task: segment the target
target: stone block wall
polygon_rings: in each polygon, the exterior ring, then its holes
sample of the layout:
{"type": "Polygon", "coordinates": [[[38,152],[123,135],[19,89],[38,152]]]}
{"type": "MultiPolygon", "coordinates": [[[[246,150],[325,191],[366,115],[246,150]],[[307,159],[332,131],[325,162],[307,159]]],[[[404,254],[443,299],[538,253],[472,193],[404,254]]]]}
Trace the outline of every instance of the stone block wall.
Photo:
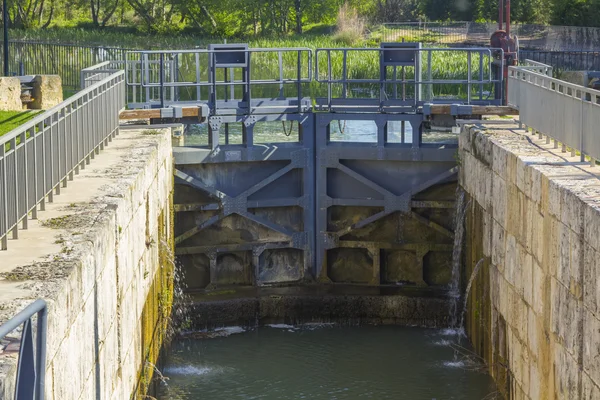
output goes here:
{"type": "MultiPolygon", "coordinates": [[[[28,240],[27,235],[39,231],[40,242],[46,240],[59,244],[60,251],[45,257],[45,261],[17,267],[8,274],[0,274],[0,291],[5,279],[18,283],[23,292],[21,296],[15,295],[10,303],[0,304],[0,324],[36,297],[45,298],[48,304],[46,399],[54,400],[144,398],[169,319],[173,292],[173,217],[172,213],[173,163],[169,130],[140,132],[122,131],[57,197],[40,213],[41,227],[32,226],[21,234],[20,241],[28,240]]],[[[6,368],[7,360],[0,357],[0,399],[12,399],[14,371],[6,368]]],[[[8,263],[10,255],[0,254],[8,263]]]]}
{"type": "Polygon", "coordinates": [[[470,337],[477,350],[487,361],[500,390],[506,397],[520,399],[600,399],[600,193],[599,168],[592,168],[560,151],[515,126],[490,126],[465,126],[461,132],[459,156],[461,164],[460,183],[471,198],[471,211],[467,225],[469,232],[466,271],[472,271],[474,263],[483,258],[484,266],[476,280],[482,289],[471,293],[466,326],[470,337]]]}
{"type": "Polygon", "coordinates": [[[21,96],[20,79],[13,77],[0,77],[0,111],[18,111],[23,109],[21,100],[21,96]]]}

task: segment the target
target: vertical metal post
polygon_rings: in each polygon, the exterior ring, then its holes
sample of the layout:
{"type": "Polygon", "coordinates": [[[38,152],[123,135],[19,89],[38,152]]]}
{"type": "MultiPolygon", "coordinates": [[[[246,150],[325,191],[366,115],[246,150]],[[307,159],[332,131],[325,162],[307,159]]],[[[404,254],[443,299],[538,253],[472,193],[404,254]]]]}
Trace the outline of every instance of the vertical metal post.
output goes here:
{"type": "Polygon", "coordinates": [[[160,69],[159,73],[160,91],[160,102],[161,108],[164,108],[164,53],[160,53],[160,69]]]}
{"type": "Polygon", "coordinates": [[[427,100],[431,101],[432,99],[433,101],[433,83],[431,83],[433,79],[432,78],[432,51],[430,50],[429,49],[427,57],[428,67],[428,78],[427,78],[430,83],[427,85],[428,89],[428,93],[427,100]]]}
{"type": "Polygon", "coordinates": [[[47,308],[45,307],[40,311],[38,312],[37,329],[37,335],[36,355],[37,357],[36,364],[38,372],[35,399],[38,400],[44,400],[45,388],[46,357],[47,312],[47,308]]]}
{"type": "Polygon", "coordinates": [[[298,50],[297,55],[297,86],[298,108],[298,113],[302,112],[301,104],[302,100],[302,82],[301,84],[302,78],[301,56],[301,50],[298,50]]]}
{"type": "Polygon", "coordinates": [[[4,59],[4,76],[9,76],[9,50],[8,27],[9,22],[8,11],[8,7],[7,0],[3,0],[3,23],[4,45],[4,49],[3,53],[4,59]]]}

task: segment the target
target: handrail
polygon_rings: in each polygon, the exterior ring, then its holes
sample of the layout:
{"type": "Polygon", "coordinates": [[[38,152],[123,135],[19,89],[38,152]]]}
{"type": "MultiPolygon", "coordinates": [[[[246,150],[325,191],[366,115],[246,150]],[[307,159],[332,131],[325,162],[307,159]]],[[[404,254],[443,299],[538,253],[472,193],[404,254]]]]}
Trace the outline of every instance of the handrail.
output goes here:
{"type": "Polygon", "coordinates": [[[52,203],[54,191],[59,195],[61,186],[65,187],[68,180],[73,180],[73,174],[77,174],[118,132],[118,113],[124,107],[125,95],[125,71],[118,71],[67,99],[59,104],[0,137],[0,250],[6,250],[8,246],[8,234],[11,230],[13,239],[18,239],[18,224],[22,222],[26,230],[30,212],[32,219],[37,219],[38,204],[42,212],[45,208],[46,197],[52,203]]]}
{"type": "Polygon", "coordinates": [[[348,94],[350,86],[363,84],[378,85],[366,99],[370,101],[377,100],[371,95],[379,93],[379,101],[382,106],[393,103],[399,106],[410,105],[414,107],[429,102],[441,101],[445,103],[454,102],[469,104],[479,102],[500,104],[503,78],[500,72],[503,67],[502,49],[479,48],[410,48],[376,47],[378,48],[320,48],[315,50],[315,81],[327,85],[327,97],[321,103],[331,109],[333,102],[350,102],[348,94]],[[382,60],[388,54],[400,53],[399,59],[405,62],[387,63],[393,70],[388,74],[385,69],[389,66],[381,63],[379,71],[373,73],[373,77],[365,77],[355,78],[350,76],[351,64],[349,60],[351,55],[357,52],[370,52],[382,60]],[[433,66],[433,56],[435,52],[454,53],[464,53],[466,66],[464,76],[460,76],[455,79],[448,79],[435,76],[436,72],[433,66]],[[466,98],[444,96],[437,99],[433,93],[434,85],[453,85],[466,87],[466,98]],[[342,59],[340,71],[339,64],[334,77],[332,55],[342,59]],[[498,92],[493,100],[489,100],[491,90],[484,90],[484,85],[494,85],[494,92],[498,92]],[[413,75],[407,79],[404,73],[406,67],[412,68],[413,75]],[[413,91],[412,96],[406,97],[406,87],[413,91]],[[420,89],[426,89],[428,93],[422,97],[420,89]],[[336,86],[338,94],[334,94],[334,85],[342,85],[336,86]],[[323,72],[321,63],[328,69],[323,72]],[[471,93],[471,89],[477,89],[477,93],[471,93]],[[388,94],[388,88],[393,90],[392,94],[388,94]],[[401,87],[402,95],[397,92],[401,87]],[[408,53],[409,57],[401,56],[408,53]]]}
{"type": "Polygon", "coordinates": [[[112,74],[122,69],[114,66],[117,65],[123,65],[125,61],[105,61],[87,68],[82,69],[80,72],[80,89],[84,89],[90,86],[94,83],[106,78],[112,74]]]}
{"type": "Polygon", "coordinates": [[[525,69],[538,72],[545,75],[552,77],[553,75],[553,67],[543,63],[536,61],[528,59],[523,60],[523,65],[518,66],[522,69],[525,69]]]}
{"type": "Polygon", "coordinates": [[[590,159],[590,165],[595,166],[595,160],[600,159],[600,144],[595,133],[597,129],[597,123],[600,119],[600,91],[563,81],[524,67],[514,67],[510,66],[508,76],[509,94],[508,103],[519,110],[519,116],[520,122],[531,128],[541,136],[547,135],[549,144],[550,138],[554,139],[555,148],[561,143],[563,152],[567,152],[567,147],[571,148],[571,156],[575,156],[578,150],[580,154],[580,160],[584,162],[587,155],[590,159]]]}
{"type": "Polygon", "coordinates": [[[281,48],[248,48],[241,45],[232,49],[143,50],[127,52],[125,62],[128,92],[133,98],[133,102],[127,101],[131,107],[146,106],[152,104],[158,104],[162,107],[170,103],[182,101],[195,103],[208,102],[211,110],[216,110],[223,101],[231,103],[237,102],[243,109],[251,109],[257,105],[251,101],[253,97],[260,98],[261,107],[265,107],[264,96],[252,96],[252,88],[261,85],[269,90],[278,87],[278,94],[272,96],[280,104],[294,105],[299,111],[303,102],[303,87],[313,81],[312,50],[305,47],[281,48]],[[232,64],[216,62],[219,55],[233,53],[245,54],[242,61],[236,61],[232,64]],[[263,68],[264,57],[268,57],[268,66],[263,68]],[[242,68],[241,79],[239,73],[238,68],[242,68]]]}
{"type": "Polygon", "coordinates": [[[21,336],[15,388],[15,400],[23,400],[28,399],[43,400],[44,396],[46,361],[47,308],[46,302],[42,299],[38,299],[24,309],[9,320],[0,326],[0,340],[19,327],[19,326],[24,325],[21,336]],[[37,321],[36,344],[34,345],[31,321],[32,317],[37,314],[37,321]]]}

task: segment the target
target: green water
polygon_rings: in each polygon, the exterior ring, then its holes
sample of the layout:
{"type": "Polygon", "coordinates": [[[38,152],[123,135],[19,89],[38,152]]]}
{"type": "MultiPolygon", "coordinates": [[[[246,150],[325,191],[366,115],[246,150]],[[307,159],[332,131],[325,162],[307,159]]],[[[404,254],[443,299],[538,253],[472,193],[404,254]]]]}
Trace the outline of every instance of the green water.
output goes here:
{"type": "Polygon", "coordinates": [[[250,331],[212,339],[182,339],[172,344],[163,372],[168,381],[159,385],[158,399],[194,400],[245,399],[380,399],[435,400],[450,399],[479,400],[492,397],[495,390],[492,380],[470,352],[463,350],[457,353],[456,337],[446,331],[414,328],[390,327],[335,327],[331,326],[295,328],[281,326],[277,328],[265,327],[250,331]]]}

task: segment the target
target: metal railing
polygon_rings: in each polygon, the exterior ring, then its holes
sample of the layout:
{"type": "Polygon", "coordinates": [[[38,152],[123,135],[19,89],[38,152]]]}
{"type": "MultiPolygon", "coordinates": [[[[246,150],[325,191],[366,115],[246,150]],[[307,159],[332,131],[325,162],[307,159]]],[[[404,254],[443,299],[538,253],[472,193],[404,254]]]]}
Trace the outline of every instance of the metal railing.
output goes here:
{"type": "Polygon", "coordinates": [[[221,108],[232,108],[251,109],[255,107],[281,106],[285,102],[298,108],[302,107],[305,88],[312,80],[312,50],[305,48],[249,48],[234,51],[241,61],[229,63],[220,61],[220,57],[234,57],[231,50],[210,50],[206,49],[161,51],[138,51],[128,52],[126,56],[126,72],[129,98],[128,105],[133,108],[150,106],[161,107],[175,103],[182,104],[208,103],[212,111],[221,108]],[[252,99],[261,99],[255,103],[252,99]]]}
{"type": "Polygon", "coordinates": [[[13,240],[18,238],[18,224],[22,223],[23,229],[27,229],[29,214],[33,220],[37,218],[38,205],[41,212],[45,209],[46,198],[52,203],[54,191],[59,195],[61,186],[65,188],[68,180],[73,180],[73,174],[77,174],[118,132],[118,113],[124,107],[125,93],[125,71],[118,71],[64,101],[58,105],[0,137],[0,250],[6,250],[8,245],[8,233],[12,231],[13,240]]]}
{"type": "Polygon", "coordinates": [[[107,78],[114,73],[124,68],[125,62],[123,61],[106,61],[87,68],[82,69],[80,73],[80,89],[84,89],[90,86],[107,78]]]}
{"type": "Polygon", "coordinates": [[[600,142],[595,134],[600,120],[600,91],[569,83],[523,67],[509,67],[508,84],[508,104],[518,108],[520,122],[531,128],[541,136],[547,134],[547,143],[553,138],[555,148],[561,143],[563,153],[570,147],[572,157],[579,151],[581,161],[585,161],[586,155],[590,158],[592,167],[596,160],[600,159],[600,142]]]}
{"type": "MultiPolygon", "coordinates": [[[[56,74],[61,76],[63,88],[72,91],[77,91],[80,87],[80,70],[105,61],[116,60],[124,60],[126,49],[111,47],[45,43],[34,41],[28,41],[14,40],[9,43],[10,64],[9,71],[16,75],[56,74]]],[[[0,54],[3,54],[3,46],[0,44],[0,54]]]]}
{"type": "Polygon", "coordinates": [[[520,61],[521,65],[519,65],[520,69],[532,71],[551,77],[553,76],[553,67],[543,63],[528,59],[520,61]]]}
{"type": "Polygon", "coordinates": [[[486,48],[325,48],[316,50],[315,63],[315,81],[326,86],[326,96],[321,98],[317,92],[317,105],[330,109],[337,105],[377,106],[381,109],[388,107],[417,107],[426,103],[457,104],[473,105],[480,104],[502,104],[503,77],[501,73],[503,62],[502,50],[486,48]],[[353,65],[353,61],[365,61],[369,61],[372,68],[359,74],[353,65]],[[384,61],[386,59],[407,61],[398,63],[384,61]]]}
{"type": "Polygon", "coordinates": [[[568,71],[572,70],[579,71],[600,71],[600,51],[550,51],[528,50],[520,50],[519,55],[520,59],[526,59],[533,60],[548,65],[552,65],[555,69],[568,71]]]}
{"type": "Polygon", "coordinates": [[[44,400],[44,395],[46,360],[47,307],[45,300],[38,299],[5,323],[0,326],[0,340],[4,339],[8,334],[23,326],[20,343],[17,371],[15,389],[15,400],[44,400]],[[37,313],[37,327],[34,340],[34,335],[32,325],[32,319],[37,313]]]}

